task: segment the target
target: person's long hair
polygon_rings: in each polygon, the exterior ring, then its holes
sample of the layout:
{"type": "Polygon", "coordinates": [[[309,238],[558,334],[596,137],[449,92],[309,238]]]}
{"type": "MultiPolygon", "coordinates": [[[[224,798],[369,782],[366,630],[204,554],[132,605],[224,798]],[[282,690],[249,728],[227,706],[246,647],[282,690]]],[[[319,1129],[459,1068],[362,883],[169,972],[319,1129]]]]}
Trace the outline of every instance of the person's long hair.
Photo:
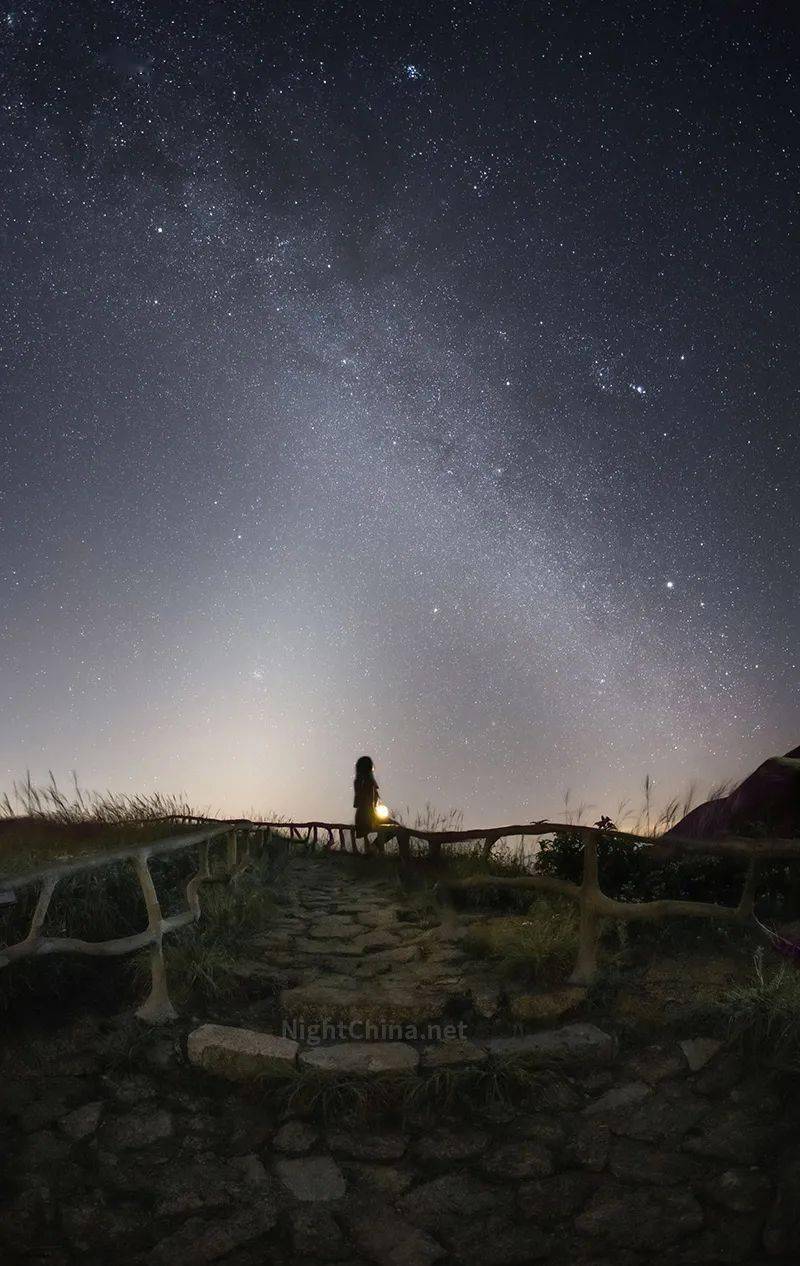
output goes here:
{"type": "Polygon", "coordinates": [[[361,783],[372,777],[374,767],[372,758],[367,755],[363,755],[356,760],[355,769],[355,783],[361,783]]]}

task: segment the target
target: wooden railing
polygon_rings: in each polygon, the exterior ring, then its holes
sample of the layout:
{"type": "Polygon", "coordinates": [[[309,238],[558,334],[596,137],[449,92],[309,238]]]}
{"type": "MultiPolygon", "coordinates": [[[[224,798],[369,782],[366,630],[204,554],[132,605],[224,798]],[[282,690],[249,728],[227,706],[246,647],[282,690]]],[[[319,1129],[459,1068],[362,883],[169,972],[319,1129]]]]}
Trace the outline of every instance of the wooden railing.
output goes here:
{"type": "MultiPolygon", "coordinates": [[[[759,863],[768,860],[800,861],[800,839],[763,839],[737,836],[710,840],[699,840],[670,835],[656,837],[620,831],[612,827],[541,821],[497,827],[442,831],[393,824],[379,828],[364,846],[364,851],[383,853],[388,843],[396,841],[400,864],[410,864],[414,844],[421,845],[431,863],[442,862],[444,847],[480,843],[483,857],[487,860],[500,840],[559,835],[579,836],[583,843],[583,872],[580,884],[553,876],[533,873],[512,877],[479,874],[457,881],[448,881],[445,875],[437,886],[440,895],[485,888],[533,889],[573,900],[579,907],[578,952],[569,982],[584,985],[591,983],[597,975],[601,920],[608,919],[627,921],[659,922],[670,917],[708,918],[728,922],[751,923],[756,930],[770,934],[755,916],[754,907],[759,863]],[[618,901],[601,890],[598,872],[598,846],[612,836],[616,842],[647,846],[653,861],[690,856],[726,856],[747,863],[738,905],[726,906],[715,903],[668,899],[638,902],[618,901]]],[[[342,850],[348,842],[353,852],[357,851],[355,828],[351,823],[259,823],[289,833],[290,838],[312,847],[324,839],[324,849],[333,848],[335,836],[342,850]]]]}
{"type": "Polygon", "coordinates": [[[39,891],[26,936],[19,942],[0,948],[0,970],[22,959],[62,953],[107,957],[120,956],[150,947],[151,992],[136,1014],[153,1024],[174,1018],[176,1014],[169,997],[162,943],[165,935],[197,920],[201,915],[200,886],[212,880],[210,848],[218,841],[223,841],[222,872],[229,880],[248,864],[253,844],[263,850],[267,829],[250,823],[206,822],[198,831],[124,847],[0,878],[0,907],[16,904],[20,890],[38,884],[39,891]],[[57,887],[63,879],[126,861],[130,863],[140,886],[147,914],[147,927],[139,933],[98,942],[69,937],[47,935],[43,929],[57,887]],[[163,916],[148,859],[178,853],[188,849],[197,849],[197,871],[185,885],[186,909],[168,917],[163,916]]]}
{"type": "MultiPolygon", "coordinates": [[[[175,815],[158,821],[198,827],[197,831],[118,849],[0,879],[0,906],[15,902],[20,889],[38,883],[40,888],[26,938],[0,950],[0,969],[20,959],[58,953],[80,953],[98,956],[124,955],[149,946],[152,989],[137,1015],[155,1024],[176,1016],[168,995],[162,944],[164,935],[200,918],[200,887],[211,880],[209,847],[217,840],[225,840],[224,872],[230,877],[247,864],[253,840],[262,851],[267,838],[312,848],[357,850],[355,827],[350,823],[225,820],[175,815]],[[64,877],[129,860],[138,879],[148,915],[148,926],[140,933],[99,942],[45,935],[42,928],[57,886],[64,877]],[[186,911],[164,918],[149,866],[149,858],[196,847],[199,867],[186,886],[186,911]]],[[[570,979],[575,984],[590,984],[597,972],[600,925],[603,919],[660,921],[668,917],[696,917],[763,925],[753,916],[759,861],[800,860],[800,840],[735,837],[715,840],[684,839],[670,835],[656,839],[607,827],[541,821],[451,832],[394,824],[383,826],[364,842],[364,852],[383,853],[389,843],[396,842],[399,863],[406,867],[414,857],[414,845],[421,845],[431,863],[442,862],[444,847],[480,842],[482,855],[488,859],[499,840],[569,834],[583,841],[583,872],[580,884],[549,875],[532,873],[511,877],[482,874],[448,882],[446,872],[437,886],[441,895],[489,887],[544,891],[574,901],[580,908],[577,960],[570,979]],[[654,861],[678,856],[701,855],[727,856],[747,862],[740,900],[736,906],[670,899],[628,903],[608,897],[601,889],[598,874],[598,845],[611,836],[618,842],[647,845],[654,861]]]]}

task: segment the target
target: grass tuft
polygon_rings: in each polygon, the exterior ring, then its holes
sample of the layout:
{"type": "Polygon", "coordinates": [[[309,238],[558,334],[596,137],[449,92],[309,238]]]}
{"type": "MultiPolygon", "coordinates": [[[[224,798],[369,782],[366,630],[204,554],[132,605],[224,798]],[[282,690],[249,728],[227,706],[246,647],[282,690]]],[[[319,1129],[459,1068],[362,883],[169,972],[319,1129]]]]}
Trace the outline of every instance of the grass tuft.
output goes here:
{"type": "Polygon", "coordinates": [[[491,959],[505,977],[532,976],[559,979],[570,971],[574,963],[578,945],[578,913],[574,903],[543,896],[533,901],[525,915],[494,918],[473,928],[465,943],[465,948],[476,957],[491,959]]]}
{"type": "Polygon", "coordinates": [[[426,1074],[391,1074],[368,1077],[349,1074],[322,1073],[308,1070],[297,1072],[284,1083],[266,1083],[265,1092],[281,1111],[328,1124],[334,1121],[346,1121],[356,1125],[383,1119],[403,1120],[409,1117],[458,1113],[470,1117],[476,1113],[509,1108],[548,1108],[553,1101],[554,1089],[561,1081],[558,1072],[528,1058],[510,1057],[490,1060],[481,1065],[443,1068],[426,1074]]]}
{"type": "Polygon", "coordinates": [[[725,1023],[731,1043],[739,1048],[750,1064],[775,1071],[797,1073],[800,1069],[800,969],[793,964],[783,963],[775,967],[765,967],[763,951],[760,947],[754,956],[751,980],[744,984],[731,986],[705,1013],[712,1021],[725,1023]]]}

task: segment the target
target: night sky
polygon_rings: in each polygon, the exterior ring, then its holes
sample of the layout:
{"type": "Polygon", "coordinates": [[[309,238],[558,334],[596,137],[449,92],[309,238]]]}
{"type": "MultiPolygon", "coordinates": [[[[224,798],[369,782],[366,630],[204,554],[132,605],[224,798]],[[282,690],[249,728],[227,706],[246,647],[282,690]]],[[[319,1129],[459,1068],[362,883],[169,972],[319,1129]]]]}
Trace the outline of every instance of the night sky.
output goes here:
{"type": "Polygon", "coordinates": [[[88,788],[182,791],[201,809],[349,818],[353,760],[369,751],[389,806],[459,806],[474,826],[562,813],[564,792],[611,816],[651,773],[657,798],[745,774],[762,759],[800,742],[800,521],[798,411],[798,30],[780,7],[755,3],[332,3],[30,2],[1,10],[0,243],[4,265],[0,325],[0,771],[3,781],[75,770],[88,788]]]}

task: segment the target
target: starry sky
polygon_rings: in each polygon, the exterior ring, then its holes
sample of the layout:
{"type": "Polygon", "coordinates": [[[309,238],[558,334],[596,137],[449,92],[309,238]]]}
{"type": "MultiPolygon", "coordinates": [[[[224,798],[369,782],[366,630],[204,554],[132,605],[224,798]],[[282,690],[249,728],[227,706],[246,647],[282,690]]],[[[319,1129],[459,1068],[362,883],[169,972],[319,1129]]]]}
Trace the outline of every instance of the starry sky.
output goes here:
{"type": "Polygon", "coordinates": [[[789,9],[752,3],[558,3],[493,0],[286,4],[33,0],[0,9],[0,247],[3,259],[0,352],[0,762],[2,781],[76,771],[86,787],[184,792],[198,808],[348,819],[354,757],[369,751],[389,806],[459,806],[472,826],[560,813],[565,795],[611,817],[651,774],[655,798],[744,775],[762,759],[800,742],[800,522],[798,408],[798,29],[789,9]]]}

